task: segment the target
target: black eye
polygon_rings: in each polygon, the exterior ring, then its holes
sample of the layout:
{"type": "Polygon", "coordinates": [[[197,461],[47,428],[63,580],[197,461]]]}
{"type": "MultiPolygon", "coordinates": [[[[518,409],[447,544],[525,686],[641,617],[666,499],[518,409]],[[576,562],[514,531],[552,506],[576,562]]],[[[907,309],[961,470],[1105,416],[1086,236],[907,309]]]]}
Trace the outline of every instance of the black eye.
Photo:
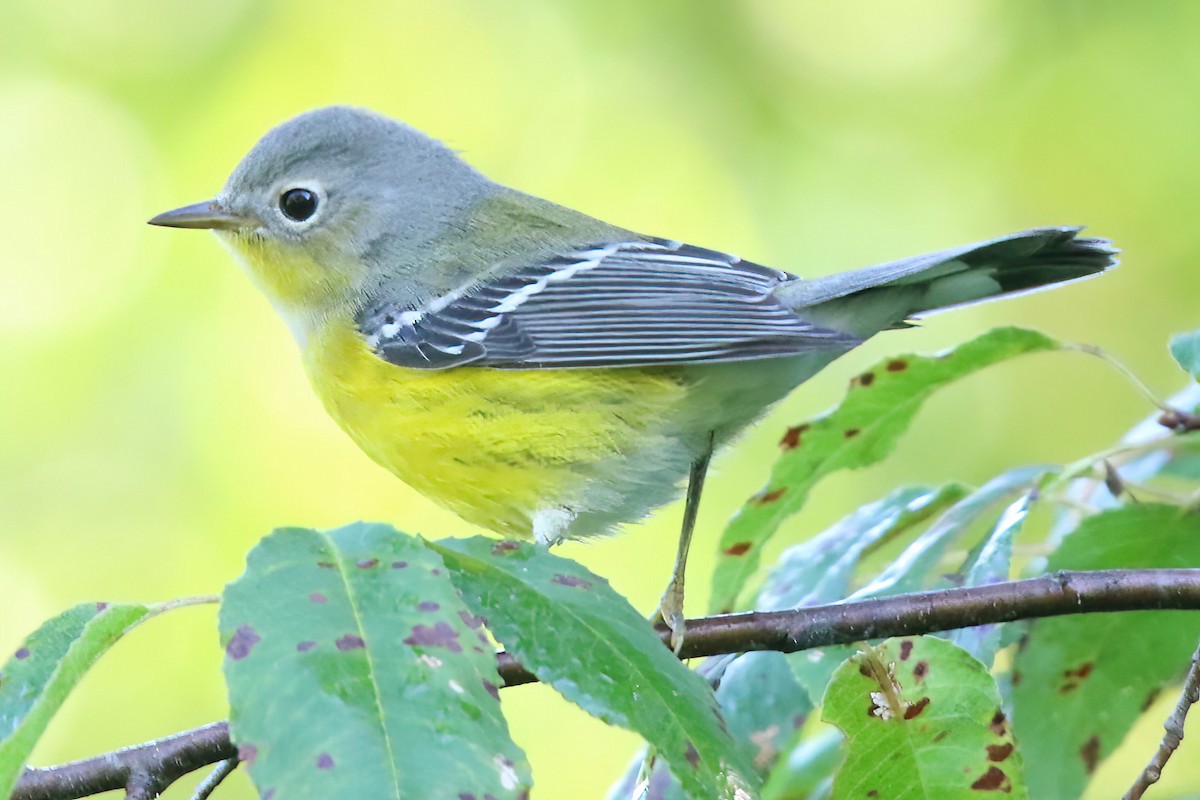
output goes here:
{"type": "Polygon", "coordinates": [[[310,190],[302,188],[292,188],[282,193],[279,200],[279,206],[284,215],[290,219],[299,222],[309,219],[316,211],[318,203],[318,198],[316,193],[310,190]]]}

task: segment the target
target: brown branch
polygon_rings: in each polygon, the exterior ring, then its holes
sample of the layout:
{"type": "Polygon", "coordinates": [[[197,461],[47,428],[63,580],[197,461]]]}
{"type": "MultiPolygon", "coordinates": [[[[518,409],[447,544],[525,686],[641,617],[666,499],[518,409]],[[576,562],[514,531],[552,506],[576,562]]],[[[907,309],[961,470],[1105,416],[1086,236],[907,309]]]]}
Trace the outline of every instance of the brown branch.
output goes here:
{"type": "Polygon", "coordinates": [[[986,624],[1083,613],[1141,610],[1200,610],[1200,569],[1148,569],[1081,572],[1060,572],[1035,578],[974,587],[923,592],[878,599],[775,612],[753,612],[698,619],[688,624],[683,658],[755,650],[794,651],[880,638],[946,631],[986,624]]]}
{"type": "MultiPolygon", "coordinates": [[[[1161,569],[1061,572],[1032,579],[919,593],[785,611],[743,613],[688,620],[682,659],[757,650],[788,652],[886,637],[938,632],[979,625],[1070,614],[1143,610],[1200,610],[1200,569],[1161,569]]],[[[10,800],[72,800],[110,790],[125,789],[130,797],[148,779],[159,790],[183,775],[211,763],[237,758],[225,723],[214,724],[86,760],[53,767],[27,769],[10,800]]],[[[538,679],[507,652],[498,654],[498,667],[506,687],[534,682],[538,679]]],[[[658,630],[665,644],[669,643],[670,631],[658,630]]]]}
{"type": "Polygon", "coordinates": [[[1189,709],[1200,699],[1200,644],[1192,656],[1190,665],[1180,696],[1174,709],[1163,725],[1165,733],[1155,754],[1124,796],[1123,800],[1139,800],[1150,786],[1160,779],[1162,770],[1184,738],[1184,726],[1189,709]]]}
{"type": "Polygon", "coordinates": [[[125,790],[128,798],[155,797],[163,789],[184,775],[207,765],[236,757],[236,750],[230,742],[227,723],[218,722],[92,758],[54,767],[28,768],[11,796],[11,800],[71,800],[114,790],[125,790]]]}

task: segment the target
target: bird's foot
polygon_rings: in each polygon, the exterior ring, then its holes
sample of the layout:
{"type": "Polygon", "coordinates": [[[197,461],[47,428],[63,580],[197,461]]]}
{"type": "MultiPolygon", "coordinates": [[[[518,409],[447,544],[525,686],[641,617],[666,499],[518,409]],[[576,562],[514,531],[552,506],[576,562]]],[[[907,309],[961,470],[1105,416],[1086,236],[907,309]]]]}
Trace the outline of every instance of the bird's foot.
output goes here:
{"type": "Polygon", "coordinates": [[[664,592],[658,609],[651,619],[656,623],[661,620],[671,632],[670,645],[673,652],[678,656],[684,644],[686,619],[683,612],[684,588],[682,580],[673,578],[664,592]]]}

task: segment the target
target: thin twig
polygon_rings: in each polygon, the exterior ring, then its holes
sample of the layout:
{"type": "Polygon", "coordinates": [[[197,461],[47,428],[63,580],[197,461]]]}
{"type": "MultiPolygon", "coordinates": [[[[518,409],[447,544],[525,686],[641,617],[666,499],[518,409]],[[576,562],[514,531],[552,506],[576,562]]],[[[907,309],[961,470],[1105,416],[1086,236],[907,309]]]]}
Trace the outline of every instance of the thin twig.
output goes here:
{"type": "Polygon", "coordinates": [[[1138,391],[1153,405],[1165,413],[1170,413],[1176,411],[1167,404],[1161,400],[1135,372],[1114,356],[1102,348],[1094,345],[1083,343],[1064,343],[1063,348],[1087,354],[1099,358],[1124,376],[1134,388],[1138,391]]]}
{"type": "MultiPolygon", "coordinates": [[[[1084,613],[1142,610],[1200,610],[1200,569],[1151,569],[1055,573],[1037,578],[783,611],[743,613],[688,620],[681,659],[758,650],[788,652],[871,639],[936,632],[1016,620],[1084,613]]],[[[10,800],[73,800],[110,790],[125,789],[133,776],[150,775],[163,787],[187,773],[214,763],[237,758],[225,722],[208,726],[86,760],[60,766],[27,769],[10,800]]],[[[534,682],[538,679],[509,653],[499,653],[498,668],[506,687],[534,682]]],[[[664,628],[657,630],[665,645],[669,643],[670,631],[664,628]]]]}
{"type": "Polygon", "coordinates": [[[1184,726],[1189,709],[1200,699],[1200,643],[1192,656],[1191,663],[1179,698],[1174,709],[1163,725],[1165,733],[1156,752],[1125,795],[1123,800],[1139,800],[1150,786],[1159,780],[1164,767],[1184,738],[1184,726]]]}
{"type": "Polygon", "coordinates": [[[217,787],[230,775],[234,772],[240,761],[235,757],[219,762],[216,767],[197,787],[191,800],[208,800],[217,787]]]}

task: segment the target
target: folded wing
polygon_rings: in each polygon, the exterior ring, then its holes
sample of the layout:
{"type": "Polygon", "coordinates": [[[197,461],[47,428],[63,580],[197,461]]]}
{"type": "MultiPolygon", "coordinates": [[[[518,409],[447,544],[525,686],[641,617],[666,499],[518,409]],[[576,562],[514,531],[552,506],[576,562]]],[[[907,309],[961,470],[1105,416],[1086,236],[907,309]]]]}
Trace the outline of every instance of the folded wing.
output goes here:
{"type": "Polygon", "coordinates": [[[795,280],[791,275],[721,253],[663,240],[643,240],[596,246],[478,282],[415,309],[390,306],[386,300],[368,306],[359,316],[360,329],[383,358],[400,366],[419,369],[442,369],[466,365],[515,369],[624,367],[733,361],[784,356],[817,350],[847,350],[860,342],[855,336],[807,323],[774,295],[779,284],[795,280]]]}

